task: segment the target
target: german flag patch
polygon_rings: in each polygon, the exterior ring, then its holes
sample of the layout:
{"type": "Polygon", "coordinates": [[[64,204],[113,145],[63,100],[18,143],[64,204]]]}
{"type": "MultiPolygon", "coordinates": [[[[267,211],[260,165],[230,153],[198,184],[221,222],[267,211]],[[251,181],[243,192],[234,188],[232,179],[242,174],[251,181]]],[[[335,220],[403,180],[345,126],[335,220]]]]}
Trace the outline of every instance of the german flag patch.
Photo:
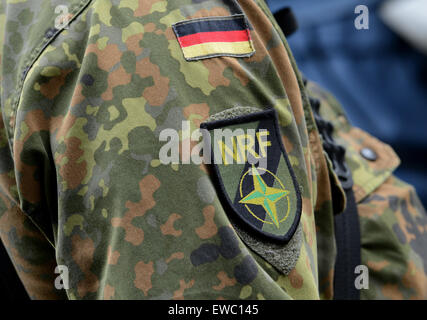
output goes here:
{"type": "Polygon", "coordinates": [[[224,17],[214,17],[194,19],[179,22],[173,25],[173,28],[186,60],[191,61],[221,56],[242,57],[249,57],[255,53],[250,33],[250,27],[246,18],[243,14],[224,17]]]}

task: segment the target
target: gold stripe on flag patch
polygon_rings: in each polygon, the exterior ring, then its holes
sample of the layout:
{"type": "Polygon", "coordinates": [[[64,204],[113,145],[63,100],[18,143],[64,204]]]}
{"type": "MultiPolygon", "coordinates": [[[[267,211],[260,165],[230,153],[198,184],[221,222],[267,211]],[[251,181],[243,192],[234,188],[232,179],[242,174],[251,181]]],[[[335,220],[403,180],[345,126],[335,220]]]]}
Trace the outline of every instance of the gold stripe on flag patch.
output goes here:
{"type": "Polygon", "coordinates": [[[204,56],[215,57],[213,56],[240,55],[251,54],[253,51],[253,47],[250,41],[245,41],[241,42],[222,42],[218,43],[216,42],[208,43],[204,43],[187,47],[182,48],[185,57],[189,59],[204,56]]]}

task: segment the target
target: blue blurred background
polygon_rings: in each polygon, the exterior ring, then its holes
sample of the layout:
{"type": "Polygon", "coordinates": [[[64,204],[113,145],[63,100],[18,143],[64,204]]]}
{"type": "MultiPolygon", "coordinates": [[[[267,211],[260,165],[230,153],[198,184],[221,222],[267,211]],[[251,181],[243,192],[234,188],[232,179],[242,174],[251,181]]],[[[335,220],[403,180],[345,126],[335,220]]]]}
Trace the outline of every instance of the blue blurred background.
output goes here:
{"type": "MultiPolygon", "coordinates": [[[[427,208],[427,173],[425,162],[427,155],[427,56],[393,31],[386,25],[379,11],[387,0],[354,1],[350,0],[269,0],[268,4],[274,14],[285,7],[291,7],[300,27],[295,33],[288,37],[288,41],[298,65],[307,78],[317,82],[336,96],[343,106],[353,124],[367,131],[393,147],[403,162],[395,174],[415,186],[423,203],[427,208]],[[357,30],[354,23],[356,16],[355,7],[362,4],[369,8],[369,30],[357,30]]],[[[427,21],[427,10],[424,15],[427,21]]]]}

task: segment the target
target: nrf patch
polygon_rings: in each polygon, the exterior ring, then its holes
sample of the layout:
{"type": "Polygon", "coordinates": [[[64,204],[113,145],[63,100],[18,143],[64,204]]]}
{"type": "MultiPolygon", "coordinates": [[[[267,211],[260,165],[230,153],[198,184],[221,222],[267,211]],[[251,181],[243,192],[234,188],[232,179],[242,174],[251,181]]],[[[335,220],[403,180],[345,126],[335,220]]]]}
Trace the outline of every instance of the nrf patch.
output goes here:
{"type": "Polygon", "coordinates": [[[222,56],[243,57],[249,57],[255,52],[251,38],[249,25],[246,19],[246,17],[242,14],[225,17],[216,17],[193,19],[179,22],[173,25],[173,29],[177,38],[186,60],[189,61],[222,56]]]}
{"type": "Polygon", "coordinates": [[[229,118],[202,123],[201,127],[206,133],[204,150],[209,148],[211,155],[212,170],[217,191],[227,212],[233,214],[234,221],[238,220],[244,226],[248,227],[249,231],[254,231],[259,235],[283,242],[288,242],[294,234],[299,223],[301,212],[301,196],[297,181],[282,141],[275,109],[236,116],[229,118]]]}

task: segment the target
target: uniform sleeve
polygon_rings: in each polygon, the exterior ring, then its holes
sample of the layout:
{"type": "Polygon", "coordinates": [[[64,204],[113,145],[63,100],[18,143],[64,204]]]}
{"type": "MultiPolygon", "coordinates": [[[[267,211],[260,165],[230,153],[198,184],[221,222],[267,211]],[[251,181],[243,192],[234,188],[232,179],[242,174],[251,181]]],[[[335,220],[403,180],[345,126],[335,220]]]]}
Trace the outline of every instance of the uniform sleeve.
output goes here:
{"type": "MultiPolygon", "coordinates": [[[[22,211],[17,200],[19,196],[15,176],[14,163],[9,144],[9,135],[7,126],[9,117],[4,117],[10,106],[10,101],[7,97],[6,90],[12,85],[11,76],[15,63],[9,59],[8,53],[18,56],[17,52],[22,48],[21,38],[19,34],[14,33],[12,39],[6,36],[6,30],[17,28],[17,23],[7,23],[7,16],[8,12],[6,1],[0,1],[0,84],[0,201],[0,240],[7,250],[7,255],[2,254],[0,263],[3,271],[0,275],[1,291],[2,299],[8,300],[25,298],[25,291],[21,291],[22,286],[15,274],[9,273],[5,266],[11,265],[12,261],[18,275],[24,285],[29,297],[35,299],[62,299],[66,297],[65,292],[56,290],[53,285],[56,276],[54,272],[56,264],[54,247],[48,241],[38,227],[22,211]]],[[[29,25],[29,11],[25,11],[20,17],[22,23],[29,25]]]]}
{"type": "MultiPolygon", "coordinates": [[[[51,300],[66,299],[66,294],[64,290],[59,290],[55,288],[55,282],[60,281],[58,277],[60,272],[54,273],[57,266],[55,255],[55,248],[48,242],[43,234],[29,218],[21,211],[17,205],[12,203],[5,197],[0,197],[0,237],[17,272],[19,279],[14,277],[12,278],[4,279],[6,283],[10,283],[10,288],[2,287],[2,290],[11,290],[4,293],[11,299],[15,291],[22,286],[19,282],[20,279],[28,295],[32,299],[46,299],[51,300]]],[[[6,265],[11,262],[6,261],[0,261],[6,265]]],[[[6,277],[7,274],[2,273],[1,277],[6,277]]],[[[23,295],[15,298],[22,299],[23,295]]],[[[6,259],[9,257],[1,256],[6,259]]]]}
{"type": "MultiPolygon", "coordinates": [[[[193,62],[187,62],[170,25],[187,17],[225,15],[236,9],[224,1],[218,1],[220,7],[207,11],[190,1],[165,2],[161,1],[145,6],[134,0],[113,7],[109,1],[93,1],[70,25],[47,44],[26,75],[15,119],[13,151],[19,206],[53,246],[34,249],[52,259],[67,272],[69,282],[65,286],[67,297],[73,299],[262,299],[318,298],[314,238],[301,237],[302,245],[291,273],[284,275],[247,247],[237,235],[219,199],[205,166],[193,164],[162,164],[159,159],[160,149],[165,144],[158,139],[163,129],[173,129],[179,132],[182,145],[188,137],[182,135],[181,121],[189,121],[192,131],[212,114],[236,105],[278,108],[290,134],[288,144],[295,144],[292,155],[299,179],[305,183],[304,203],[305,217],[303,232],[313,233],[314,224],[312,220],[306,163],[307,149],[299,145],[306,141],[302,108],[298,115],[298,128],[282,83],[266,48],[275,47],[276,58],[286,53],[280,40],[272,37],[273,28],[265,17],[257,23],[267,26],[255,41],[258,49],[251,61],[238,61],[233,58],[217,58],[193,62]],[[264,75],[270,79],[266,89],[264,75]]],[[[254,3],[248,3],[254,16],[264,17],[254,3]]],[[[289,61],[281,59],[289,64],[281,71],[292,71],[289,61]]],[[[289,72],[287,82],[295,81],[289,72]]],[[[23,243],[22,250],[30,249],[23,243]]]]}

